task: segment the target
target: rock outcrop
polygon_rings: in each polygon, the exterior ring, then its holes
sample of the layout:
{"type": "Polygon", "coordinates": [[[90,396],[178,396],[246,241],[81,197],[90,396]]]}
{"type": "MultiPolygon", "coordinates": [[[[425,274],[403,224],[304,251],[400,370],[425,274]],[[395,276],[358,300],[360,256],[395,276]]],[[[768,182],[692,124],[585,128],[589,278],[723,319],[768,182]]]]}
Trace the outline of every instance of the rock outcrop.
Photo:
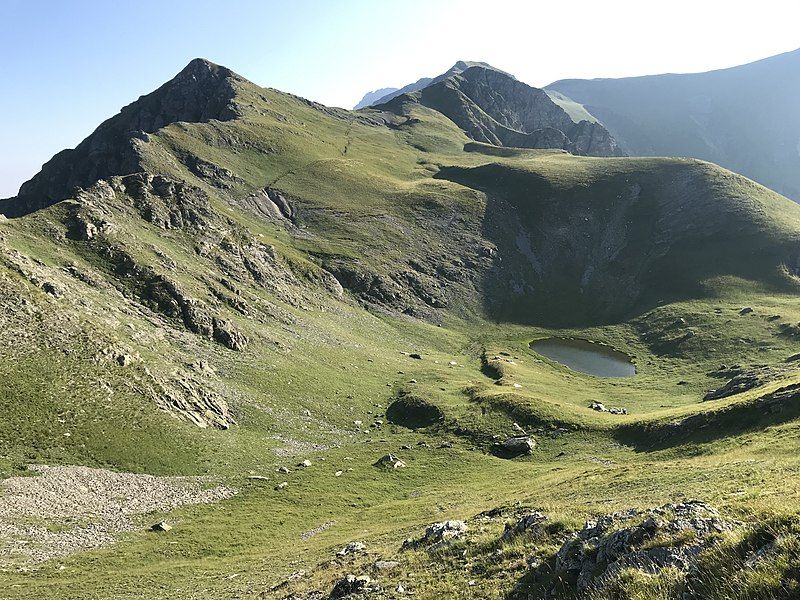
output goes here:
{"type": "Polygon", "coordinates": [[[459,126],[473,140],[500,146],[546,149],[562,149],[577,155],[608,156],[625,156],[611,135],[600,123],[583,120],[576,123],[565,110],[555,103],[545,91],[526,85],[507,74],[487,66],[472,66],[414,92],[398,96],[382,107],[401,112],[404,102],[415,102],[441,112],[459,126]]]}
{"type": "Polygon", "coordinates": [[[498,456],[504,458],[514,458],[516,457],[530,455],[535,448],[536,444],[535,440],[528,436],[517,436],[508,438],[495,444],[492,449],[493,453],[498,456]]]}
{"type": "Polygon", "coordinates": [[[86,188],[98,180],[108,178],[113,175],[126,175],[143,170],[140,159],[142,146],[148,142],[150,134],[172,123],[179,122],[206,122],[211,120],[228,121],[240,115],[235,100],[237,85],[245,80],[228,69],[202,59],[195,59],[171,80],[153,92],[124,107],[121,112],[103,123],[74,149],[65,150],[55,155],[36,176],[21,186],[18,196],[0,204],[0,212],[8,216],[20,216],[48,206],[73,195],[77,188],[86,188]]]}
{"type": "Polygon", "coordinates": [[[418,549],[423,548],[429,551],[434,551],[444,547],[453,541],[464,536],[468,529],[467,525],[464,521],[456,520],[449,520],[444,522],[435,523],[429,526],[421,537],[416,539],[407,539],[403,544],[402,549],[418,549]]]}
{"type": "Polygon", "coordinates": [[[670,566],[685,574],[691,570],[701,552],[715,542],[719,534],[733,529],[737,523],[722,518],[716,509],[700,501],[688,501],[680,504],[670,504],[644,511],[634,510],[609,514],[588,522],[564,543],[556,555],[556,572],[568,577],[574,577],[576,588],[580,592],[601,587],[627,568],[634,568],[650,574],[670,566]]]}

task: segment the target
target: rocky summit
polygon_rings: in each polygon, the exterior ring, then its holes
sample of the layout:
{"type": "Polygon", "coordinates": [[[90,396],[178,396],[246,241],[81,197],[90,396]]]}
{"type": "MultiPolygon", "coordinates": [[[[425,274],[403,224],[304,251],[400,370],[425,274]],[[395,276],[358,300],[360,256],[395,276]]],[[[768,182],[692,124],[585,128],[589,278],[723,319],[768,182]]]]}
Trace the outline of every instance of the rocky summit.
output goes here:
{"type": "Polygon", "coordinates": [[[602,156],[624,156],[623,152],[606,129],[596,121],[582,120],[577,122],[543,90],[531,87],[517,80],[512,76],[482,63],[469,63],[459,62],[446,73],[425,83],[424,87],[416,85],[406,92],[393,94],[378,101],[378,105],[402,113],[404,103],[416,102],[433,109],[448,117],[473,140],[500,146],[527,148],[557,148],[579,155],[602,156]]]}
{"type": "Polygon", "coordinates": [[[460,62],[442,75],[366,98],[358,111],[333,108],[257,84],[205,59],[195,59],[162,87],[124,107],[73,149],[58,153],[0,209],[0,590],[8,598],[657,598],[662,599],[795,598],[800,592],[800,528],[797,510],[800,463],[800,205],[744,176],[698,159],[624,156],[636,152],[617,127],[568,95],[570,86],[539,90],[485,63],[460,62]],[[627,377],[602,377],[608,355],[625,357],[627,377]],[[538,353],[534,341],[558,339],[571,355],[538,353]]]}

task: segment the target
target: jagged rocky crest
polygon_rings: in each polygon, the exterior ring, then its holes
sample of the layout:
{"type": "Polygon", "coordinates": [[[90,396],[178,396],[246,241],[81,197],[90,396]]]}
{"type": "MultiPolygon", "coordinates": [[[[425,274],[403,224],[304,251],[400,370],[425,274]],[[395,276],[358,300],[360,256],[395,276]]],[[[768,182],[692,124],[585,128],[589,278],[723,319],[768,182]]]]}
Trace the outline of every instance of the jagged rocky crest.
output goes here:
{"type": "Polygon", "coordinates": [[[418,90],[397,96],[381,107],[401,113],[406,102],[418,103],[442,113],[454,122],[471,138],[477,141],[500,146],[541,149],[562,149],[578,155],[605,156],[625,156],[613,137],[600,123],[582,120],[577,123],[541,89],[531,87],[500,71],[487,66],[468,66],[462,70],[455,69],[453,73],[439,80],[435,80],[418,90]]]}
{"type": "Polygon", "coordinates": [[[141,171],[141,144],[148,139],[148,135],[174,122],[206,122],[212,120],[228,121],[240,115],[235,100],[237,85],[247,81],[228,69],[199,58],[193,60],[172,79],[153,92],[140,98],[103,123],[74,149],[65,150],[57,154],[43,166],[41,172],[22,185],[17,197],[0,202],[0,212],[10,217],[28,214],[69,197],[79,188],[87,188],[96,181],[115,175],[124,175],[141,171]]]}

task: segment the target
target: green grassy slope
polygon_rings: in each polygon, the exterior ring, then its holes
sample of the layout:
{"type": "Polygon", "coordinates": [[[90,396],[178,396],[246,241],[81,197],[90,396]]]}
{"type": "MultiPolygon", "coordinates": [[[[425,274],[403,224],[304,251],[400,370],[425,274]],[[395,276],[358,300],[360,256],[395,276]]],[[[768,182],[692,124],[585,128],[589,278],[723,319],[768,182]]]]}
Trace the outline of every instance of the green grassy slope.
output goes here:
{"type": "MultiPolygon", "coordinates": [[[[686,160],[575,157],[560,151],[499,148],[472,143],[446,116],[415,104],[398,113],[336,111],[242,81],[235,85],[236,118],[174,122],[136,139],[136,167],[149,176],[110,171],[104,181],[26,216],[0,222],[0,473],[9,477],[30,463],[79,464],[158,474],[208,475],[241,491],[219,505],[179,509],[167,517],[177,526],[165,535],[135,530],[110,547],[0,573],[5,594],[19,598],[82,598],[325,597],[344,573],[369,571],[390,598],[399,583],[421,598],[501,598],[550,593],[524,558],[550,555],[565,534],[593,514],[698,496],[748,523],[794,536],[798,480],[796,400],[766,405],[761,398],[800,379],[795,364],[784,361],[797,350],[800,207],[756,184],[708,163],[686,160]],[[442,554],[398,551],[402,541],[436,520],[466,518],[497,507],[543,509],[554,523],[546,537],[500,545],[503,518],[470,523],[470,537],[442,554]],[[635,357],[638,375],[627,379],[593,378],[570,370],[531,351],[528,342],[554,334],[603,341],[635,357]],[[444,420],[415,431],[386,421],[386,407],[402,394],[413,394],[440,408],[444,420]],[[715,373],[721,364],[772,369],[753,390],[703,403],[703,394],[725,382],[715,373]],[[492,455],[493,441],[515,433],[514,423],[532,433],[539,443],[532,456],[508,461],[492,455]],[[371,464],[390,451],[409,464],[404,470],[383,473],[371,464]],[[333,553],[356,539],[367,543],[368,554],[340,560],[333,553]],[[587,408],[594,400],[626,408],[628,415],[612,415],[587,408]],[[266,188],[289,202],[289,218],[261,192],[266,188]],[[399,561],[395,571],[377,572],[372,565],[378,557],[399,561]],[[307,457],[312,467],[295,469],[307,457]]],[[[772,570],[739,570],[729,558],[743,547],[732,536],[702,563],[710,598],[730,596],[726,581],[768,599],[796,580],[797,558],[790,547],[769,559],[772,570]]],[[[618,582],[622,597],[680,597],[665,575],[647,578],[629,574],[618,582]]]]}

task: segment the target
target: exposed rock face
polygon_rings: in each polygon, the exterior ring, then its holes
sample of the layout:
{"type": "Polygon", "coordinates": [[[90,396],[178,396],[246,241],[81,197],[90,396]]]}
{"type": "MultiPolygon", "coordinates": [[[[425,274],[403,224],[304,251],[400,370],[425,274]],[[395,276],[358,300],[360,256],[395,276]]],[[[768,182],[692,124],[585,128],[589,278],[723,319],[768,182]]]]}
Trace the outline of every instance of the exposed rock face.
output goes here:
{"type": "Polygon", "coordinates": [[[402,548],[405,549],[413,549],[424,548],[430,551],[434,551],[442,548],[452,541],[462,537],[466,534],[468,528],[464,521],[456,520],[451,520],[443,522],[435,523],[428,527],[423,536],[417,539],[409,539],[404,542],[402,548]]]}
{"type": "Polygon", "coordinates": [[[530,455],[534,450],[536,443],[531,437],[525,436],[518,436],[509,438],[497,444],[493,448],[493,452],[497,455],[503,458],[513,458],[521,456],[530,455]]]}
{"type": "Polygon", "coordinates": [[[506,525],[502,538],[503,541],[509,541],[520,535],[533,532],[541,529],[544,524],[548,519],[546,515],[538,511],[533,511],[521,517],[514,525],[506,525]]]}
{"type": "Polygon", "coordinates": [[[531,87],[500,71],[482,66],[473,66],[411,94],[396,97],[387,107],[397,109],[406,101],[414,101],[440,112],[452,120],[474,140],[499,146],[564,149],[574,154],[598,156],[624,156],[614,139],[603,126],[596,122],[582,121],[577,123],[542,90],[531,87]]]}
{"type": "Polygon", "coordinates": [[[256,213],[273,219],[294,221],[296,217],[296,209],[283,193],[269,187],[267,187],[251,195],[241,201],[242,205],[256,213]]]}
{"type": "Polygon", "coordinates": [[[556,571],[576,577],[576,586],[579,591],[600,587],[626,568],[635,568],[651,574],[667,567],[673,567],[685,573],[691,569],[701,551],[714,543],[716,534],[733,529],[736,523],[722,518],[716,509],[700,501],[689,501],[681,504],[669,504],[646,511],[633,510],[606,515],[586,523],[584,527],[563,544],[556,557],[556,571]]]}
{"type": "Polygon", "coordinates": [[[173,122],[205,122],[213,119],[224,121],[236,118],[239,113],[234,101],[237,83],[244,80],[231,71],[202,59],[194,59],[177,76],[156,90],[122,109],[120,113],[104,122],[87,138],[74,149],[60,152],[44,165],[41,172],[21,187],[18,197],[0,205],[0,211],[8,216],[24,215],[69,197],[77,187],[87,187],[99,179],[105,179],[113,175],[124,175],[143,170],[140,161],[140,147],[148,141],[148,135],[173,122]]]}
{"type": "Polygon", "coordinates": [[[214,389],[212,376],[185,369],[179,369],[172,373],[171,377],[165,378],[154,375],[145,367],[144,388],[148,396],[154,399],[157,405],[162,409],[201,428],[213,427],[219,429],[227,429],[236,423],[224,398],[214,389]]]}

